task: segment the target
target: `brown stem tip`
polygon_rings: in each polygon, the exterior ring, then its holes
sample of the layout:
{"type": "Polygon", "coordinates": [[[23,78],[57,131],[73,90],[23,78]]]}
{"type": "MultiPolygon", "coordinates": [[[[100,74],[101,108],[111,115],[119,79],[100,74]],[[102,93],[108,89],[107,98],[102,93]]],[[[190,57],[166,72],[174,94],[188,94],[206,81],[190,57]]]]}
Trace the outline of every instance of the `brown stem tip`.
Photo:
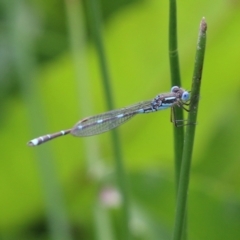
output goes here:
{"type": "Polygon", "coordinates": [[[200,29],[201,33],[204,33],[202,34],[206,33],[207,28],[207,24],[205,18],[206,17],[203,17],[200,24],[200,29]]]}

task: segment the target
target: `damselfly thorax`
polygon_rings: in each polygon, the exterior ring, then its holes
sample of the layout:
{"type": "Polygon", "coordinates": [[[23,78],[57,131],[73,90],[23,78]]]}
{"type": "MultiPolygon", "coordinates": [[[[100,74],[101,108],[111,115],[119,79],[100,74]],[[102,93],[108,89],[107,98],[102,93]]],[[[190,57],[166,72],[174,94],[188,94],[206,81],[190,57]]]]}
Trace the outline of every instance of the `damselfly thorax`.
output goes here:
{"type": "MultiPolygon", "coordinates": [[[[81,120],[73,126],[73,128],[42,136],[36,138],[28,142],[28,146],[36,146],[46,142],[50,140],[70,133],[74,136],[81,137],[85,137],[100,134],[104,132],[108,131],[119,126],[137,114],[146,113],[156,112],[157,111],[175,107],[176,106],[188,111],[186,107],[190,99],[190,92],[185,90],[182,88],[175,86],[172,87],[170,92],[157,95],[153,100],[144,101],[127,107],[115,110],[110,111],[97,115],[90,117],[85,118],[81,120]]],[[[176,123],[175,121],[172,122],[176,123]]]]}

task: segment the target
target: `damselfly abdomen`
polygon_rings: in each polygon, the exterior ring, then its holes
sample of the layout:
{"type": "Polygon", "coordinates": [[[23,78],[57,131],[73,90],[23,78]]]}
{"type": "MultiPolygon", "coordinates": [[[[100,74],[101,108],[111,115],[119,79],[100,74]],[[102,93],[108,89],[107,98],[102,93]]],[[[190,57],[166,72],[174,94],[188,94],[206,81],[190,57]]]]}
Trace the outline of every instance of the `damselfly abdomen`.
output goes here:
{"type": "Polygon", "coordinates": [[[171,92],[159,94],[152,100],[145,101],[123,108],[107,112],[80,120],[73,128],[67,130],[63,130],[52,134],[48,134],[43,136],[38,137],[28,142],[28,146],[36,146],[46,142],[57,137],[65,135],[70,133],[75,136],[79,137],[83,137],[95,135],[108,131],[119,126],[137,114],[144,113],[148,113],[157,111],[162,110],[176,106],[187,110],[184,105],[188,105],[188,101],[190,100],[190,92],[185,90],[182,88],[175,86],[171,88],[171,92]]]}

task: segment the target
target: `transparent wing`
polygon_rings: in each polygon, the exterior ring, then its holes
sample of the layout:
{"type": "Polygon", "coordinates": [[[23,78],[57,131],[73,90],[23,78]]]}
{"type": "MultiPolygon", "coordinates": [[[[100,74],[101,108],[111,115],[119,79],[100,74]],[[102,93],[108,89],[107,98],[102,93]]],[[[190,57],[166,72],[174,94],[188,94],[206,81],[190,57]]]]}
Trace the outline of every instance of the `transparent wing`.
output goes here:
{"type": "Polygon", "coordinates": [[[94,116],[86,118],[80,121],[72,128],[71,133],[72,135],[81,137],[95,135],[105,132],[117,127],[125,122],[137,114],[143,112],[150,111],[152,108],[151,104],[151,100],[143,102],[142,102],[120,109],[114,110],[107,112],[94,116]]]}

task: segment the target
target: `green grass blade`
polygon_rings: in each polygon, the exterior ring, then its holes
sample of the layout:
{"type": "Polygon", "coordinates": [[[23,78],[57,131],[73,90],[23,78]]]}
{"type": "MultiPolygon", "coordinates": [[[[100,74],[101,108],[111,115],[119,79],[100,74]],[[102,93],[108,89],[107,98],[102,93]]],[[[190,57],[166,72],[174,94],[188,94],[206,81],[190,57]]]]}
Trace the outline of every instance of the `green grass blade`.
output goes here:
{"type": "MultiPolygon", "coordinates": [[[[88,11],[89,13],[91,26],[94,37],[97,52],[99,59],[100,68],[102,75],[102,82],[105,93],[106,100],[108,109],[114,109],[114,101],[112,96],[110,76],[109,74],[107,61],[101,34],[101,19],[98,2],[97,0],[87,0],[88,6],[88,11]]],[[[126,176],[124,168],[119,136],[117,130],[113,130],[111,133],[113,147],[113,151],[115,160],[117,176],[118,180],[119,187],[123,201],[122,208],[123,213],[121,221],[122,223],[122,238],[127,240],[130,236],[129,229],[129,208],[127,192],[126,176]]]]}
{"type": "Polygon", "coordinates": [[[201,21],[197,47],[195,63],[192,86],[191,98],[190,105],[190,110],[188,118],[188,123],[190,123],[186,128],[185,140],[184,144],[183,153],[182,163],[179,182],[179,186],[177,198],[177,207],[176,211],[174,231],[173,236],[173,240],[181,240],[182,230],[184,225],[184,221],[186,213],[187,199],[188,188],[190,175],[190,171],[192,155],[194,140],[196,124],[190,124],[192,123],[196,123],[198,106],[200,91],[202,73],[204,58],[205,49],[206,41],[206,33],[207,25],[204,18],[201,21]]]}
{"type": "MultiPolygon", "coordinates": [[[[29,127],[35,136],[36,133],[41,128],[44,133],[45,125],[45,115],[40,98],[38,89],[36,84],[33,80],[37,69],[36,59],[34,55],[34,31],[31,31],[31,24],[33,20],[32,13],[26,4],[21,1],[18,1],[10,8],[8,13],[12,22],[11,23],[10,31],[12,48],[14,53],[14,66],[17,73],[22,97],[24,102],[28,109],[29,127]]],[[[72,239],[70,231],[70,225],[68,220],[66,206],[64,202],[62,190],[56,171],[53,153],[48,145],[46,147],[36,149],[36,159],[40,176],[45,203],[45,207],[47,222],[50,233],[51,239],[68,240],[72,239]]]]}
{"type": "MultiPolygon", "coordinates": [[[[169,57],[170,63],[171,81],[171,85],[174,86],[181,86],[181,82],[179,64],[178,50],[177,39],[177,11],[176,0],[170,0],[169,3],[170,3],[169,14],[169,57]]],[[[175,125],[173,129],[174,133],[174,147],[175,169],[175,173],[176,193],[178,187],[179,177],[181,165],[182,155],[183,146],[184,132],[184,128],[182,127],[176,128],[175,125]]],[[[175,119],[183,119],[183,110],[180,108],[176,108],[175,107],[174,112],[175,119]]]]}

